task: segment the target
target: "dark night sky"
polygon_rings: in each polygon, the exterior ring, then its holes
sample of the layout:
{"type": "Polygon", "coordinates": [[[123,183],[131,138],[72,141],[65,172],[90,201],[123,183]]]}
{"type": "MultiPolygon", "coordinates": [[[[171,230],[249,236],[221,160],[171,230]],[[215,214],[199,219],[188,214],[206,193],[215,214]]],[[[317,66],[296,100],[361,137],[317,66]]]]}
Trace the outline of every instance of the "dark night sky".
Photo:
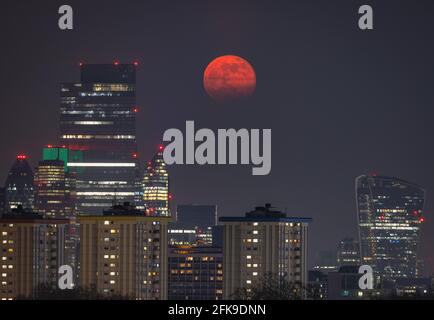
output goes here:
{"type": "Polygon", "coordinates": [[[430,271],[434,272],[434,201],[432,195],[434,188],[434,128],[433,61],[434,1],[313,1],[309,0],[289,1],[158,1],[2,1],[0,24],[1,36],[0,63],[0,142],[2,153],[0,160],[0,179],[4,180],[17,152],[26,152],[36,166],[42,145],[56,142],[58,135],[59,103],[59,86],[60,82],[79,81],[78,62],[105,63],[118,59],[122,62],[140,61],[137,94],[141,111],[138,118],[138,143],[143,161],[151,156],[167,128],[183,128],[186,120],[195,120],[196,127],[221,128],[272,128],[272,173],[268,176],[251,176],[251,166],[185,166],[171,167],[172,191],[177,203],[217,203],[220,215],[240,215],[254,206],[269,202],[288,211],[292,215],[314,217],[311,233],[311,258],[319,250],[333,249],[343,236],[356,236],[356,221],[354,179],[357,175],[373,171],[406,179],[426,187],[427,195],[422,251],[430,271]],[[211,101],[203,90],[202,74],[208,62],[221,54],[235,54],[244,57],[254,66],[257,76],[257,91],[246,101],[229,105],[219,105],[211,101]],[[358,6],[370,3],[374,8],[374,31],[364,32],[357,28],[358,6]],[[66,3],[74,6],[74,31],[60,31],[57,26],[58,6],[66,3]]]}

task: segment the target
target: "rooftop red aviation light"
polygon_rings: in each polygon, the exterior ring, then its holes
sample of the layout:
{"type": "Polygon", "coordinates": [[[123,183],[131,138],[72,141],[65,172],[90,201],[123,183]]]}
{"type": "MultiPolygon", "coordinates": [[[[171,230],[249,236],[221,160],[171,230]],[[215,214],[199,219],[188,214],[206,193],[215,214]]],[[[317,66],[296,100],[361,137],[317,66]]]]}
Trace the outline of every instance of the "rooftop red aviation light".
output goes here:
{"type": "Polygon", "coordinates": [[[24,160],[28,158],[27,157],[25,154],[20,154],[16,156],[16,159],[20,160],[24,160]]]}
{"type": "Polygon", "coordinates": [[[139,62],[138,61],[135,61],[133,62],[134,66],[137,66],[135,67],[139,66],[139,62]]]}
{"type": "Polygon", "coordinates": [[[138,107],[134,107],[133,110],[134,113],[138,113],[139,112],[139,108],[138,107]]]}
{"type": "Polygon", "coordinates": [[[424,216],[423,218],[422,216],[419,220],[420,224],[421,223],[425,222],[424,216]]]}
{"type": "Polygon", "coordinates": [[[158,151],[163,151],[164,149],[164,145],[159,145],[158,149],[160,150],[158,151]]]}
{"type": "Polygon", "coordinates": [[[118,66],[120,64],[118,60],[116,60],[112,63],[116,66],[118,66]]]}

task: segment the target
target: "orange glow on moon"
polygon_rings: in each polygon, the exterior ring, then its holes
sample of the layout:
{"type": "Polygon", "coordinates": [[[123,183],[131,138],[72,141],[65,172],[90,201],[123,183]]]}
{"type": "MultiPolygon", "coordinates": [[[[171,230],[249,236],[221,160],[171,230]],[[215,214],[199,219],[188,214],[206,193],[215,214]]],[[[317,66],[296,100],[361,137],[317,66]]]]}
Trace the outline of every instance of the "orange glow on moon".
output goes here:
{"type": "Polygon", "coordinates": [[[234,55],[225,55],[214,59],[207,67],[204,73],[204,78],[203,80],[205,89],[209,96],[215,100],[221,102],[237,100],[237,99],[249,96],[255,91],[256,85],[256,74],[249,62],[242,58],[234,55]]]}

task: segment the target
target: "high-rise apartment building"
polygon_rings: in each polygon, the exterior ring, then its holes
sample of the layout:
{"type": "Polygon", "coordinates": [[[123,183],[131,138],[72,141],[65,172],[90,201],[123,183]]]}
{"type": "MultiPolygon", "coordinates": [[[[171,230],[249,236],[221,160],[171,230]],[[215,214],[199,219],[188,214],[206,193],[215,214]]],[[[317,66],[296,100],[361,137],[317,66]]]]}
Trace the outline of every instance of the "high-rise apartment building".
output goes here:
{"type": "Polygon", "coordinates": [[[173,245],[212,245],[213,237],[213,229],[217,224],[217,205],[206,205],[188,204],[186,205],[178,205],[176,213],[176,221],[169,224],[169,242],[173,245]]]}
{"type": "Polygon", "coordinates": [[[165,217],[146,216],[144,211],[138,210],[128,204],[116,205],[111,209],[104,211],[104,215],[84,215],[79,217],[80,227],[80,283],[81,287],[88,287],[95,286],[99,293],[106,295],[121,295],[128,298],[146,300],[167,299],[167,279],[168,275],[167,266],[167,224],[171,218],[165,217]]]}
{"type": "Polygon", "coordinates": [[[14,213],[4,214],[0,219],[0,239],[1,243],[0,262],[0,279],[1,283],[0,288],[0,298],[5,300],[20,297],[34,298],[37,293],[39,285],[57,286],[59,267],[64,264],[64,228],[68,224],[68,220],[62,219],[46,219],[38,214],[16,210],[14,213]]]}
{"type": "Polygon", "coordinates": [[[308,226],[311,221],[311,218],[288,217],[285,213],[275,210],[267,203],[264,207],[257,207],[252,211],[246,213],[244,217],[223,217],[218,220],[224,224],[223,253],[224,253],[223,262],[224,285],[223,287],[224,299],[230,299],[240,289],[245,289],[248,295],[253,288],[261,281],[263,276],[271,275],[284,278],[289,282],[301,285],[306,285],[307,281],[308,226]]]}
{"type": "Polygon", "coordinates": [[[136,114],[138,110],[135,97],[136,87],[136,64],[120,64],[116,62],[112,64],[81,64],[81,81],[77,83],[62,83],[61,91],[60,142],[69,149],[69,160],[67,164],[69,170],[77,174],[77,208],[79,213],[94,214],[101,214],[102,210],[109,208],[116,202],[122,202],[127,201],[133,204],[140,190],[137,147],[136,142],[136,114]]]}
{"type": "Polygon", "coordinates": [[[418,185],[394,177],[371,175],[363,175],[356,178],[355,182],[359,228],[360,245],[362,264],[371,265],[376,273],[383,278],[415,277],[416,273],[418,247],[421,224],[424,220],[423,213],[424,208],[425,190],[418,185]]]}
{"type": "Polygon", "coordinates": [[[33,179],[34,181],[33,171],[29,163],[28,163],[26,155],[21,154],[17,155],[16,159],[11,168],[6,179],[5,185],[6,201],[6,212],[19,207],[29,210],[32,210],[34,205],[34,192],[33,179]]]}
{"type": "Polygon", "coordinates": [[[223,257],[222,248],[214,247],[205,247],[180,246],[169,248],[168,261],[168,300],[221,300],[223,293],[223,257]]]}
{"type": "Polygon", "coordinates": [[[147,164],[143,179],[143,197],[145,209],[149,214],[157,216],[169,216],[170,212],[169,201],[170,201],[169,186],[169,177],[163,155],[164,147],[159,145],[159,149],[152,159],[147,164]]]}
{"type": "Polygon", "coordinates": [[[357,241],[352,238],[345,238],[339,242],[337,254],[337,260],[338,266],[360,266],[360,249],[358,241],[357,241]]]}

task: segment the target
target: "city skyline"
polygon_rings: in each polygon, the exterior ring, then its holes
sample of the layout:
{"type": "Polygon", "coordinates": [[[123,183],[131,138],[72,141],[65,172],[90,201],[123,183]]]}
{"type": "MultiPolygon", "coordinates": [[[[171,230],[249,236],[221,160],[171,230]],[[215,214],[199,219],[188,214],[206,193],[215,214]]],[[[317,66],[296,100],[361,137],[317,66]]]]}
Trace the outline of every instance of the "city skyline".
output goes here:
{"type": "MultiPolygon", "coordinates": [[[[184,120],[194,120],[203,127],[271,127],[278,134],[273,142],[273,169],[269,177],[251,177],[247,169],[239,167],[169,167],[174,203],[216,203],[221,216],[240,215],[249,207],[270,202],[292,214],[314,218],[311,227],[311,252],[335,247],[341,238],[357,235],[356,203],[353,185],[355,177],[372,171],[405,179],[424,186],[427,191],[425,223],[422,232],[422,250],[428,270],[434,271],[432,256],[434,249],[431,191],[434,187],[434,153],[428,146],[432,143],[433,129],[428,122],[433,115],[430,84],[433,80],[428,61],[434,50],[425,40],[426,32],[432,23],[420,7],[405,6],[386,10],[386,5],[378,4],[379,29],[368,36],[359,34],[352,20],[351,12],[357,12],[354,4],[341,4],[331,18],[308,2],[304,5],[278,2],[268,6],[254,2],[249,7],[243,2],[234,5],[230,14],[227,5],[204,3],[194,13],[177,4],[166,12],[163,5],[126,4],[118,10],[113,3],[108,2],[106,18],[93,17],[91,10],[82,1],[73,6],[77,13],[76,29],[67,35],[51,27],[47,7],[31,5],[22,13],[27,19],[23,26],[7,17],[1,22],[3,29],[15,36],[1,55],[6,76],[0,81],[7,94],[0,99],[3,156],[0,160],[0,177],[3,182],[16,154],[25,153],[34,168],[40,159],[40,149],[48,143],[56,143],[58,135],[59,83],[66,81],[76,81],[79,73],[79,63],[111,63],[115,60],[125,63],[139,62],[137,87],[139,157],[142,164],[152,157],[165,129],[182,126],[184,120]],[[258,82],[255,94],[243,103],[223,106],[210,101],[201,85],[202,74],[206,66],[213,58],[226,53],[240,54],[249,60],[257,72],[258,82]],[[407,10],[423,17],[405,27],[398,23],[407,10]],[[117,30],[103,22],[117,16],[130,21],[117,30]],[[296,15],[312,9],[307,15],[315,22],[309,23],[296,15]],[[167,27],[170,23],[184,24],[178,31],[167,27]],[[264,24],[258,12],[266,11],[264,24]],[[111,44],[109,34],[116,35],[116,40],[111,44]],[[31,23],[38,23],[41,28],[31,28],[31,23]],[[326,42],[321,39],[327,34],[329,38],[326,42]],[[270,61],[270,54],[278,58],[270,61]]],[[[433,12],[431,3],[424,12],[433,12]]]]}

